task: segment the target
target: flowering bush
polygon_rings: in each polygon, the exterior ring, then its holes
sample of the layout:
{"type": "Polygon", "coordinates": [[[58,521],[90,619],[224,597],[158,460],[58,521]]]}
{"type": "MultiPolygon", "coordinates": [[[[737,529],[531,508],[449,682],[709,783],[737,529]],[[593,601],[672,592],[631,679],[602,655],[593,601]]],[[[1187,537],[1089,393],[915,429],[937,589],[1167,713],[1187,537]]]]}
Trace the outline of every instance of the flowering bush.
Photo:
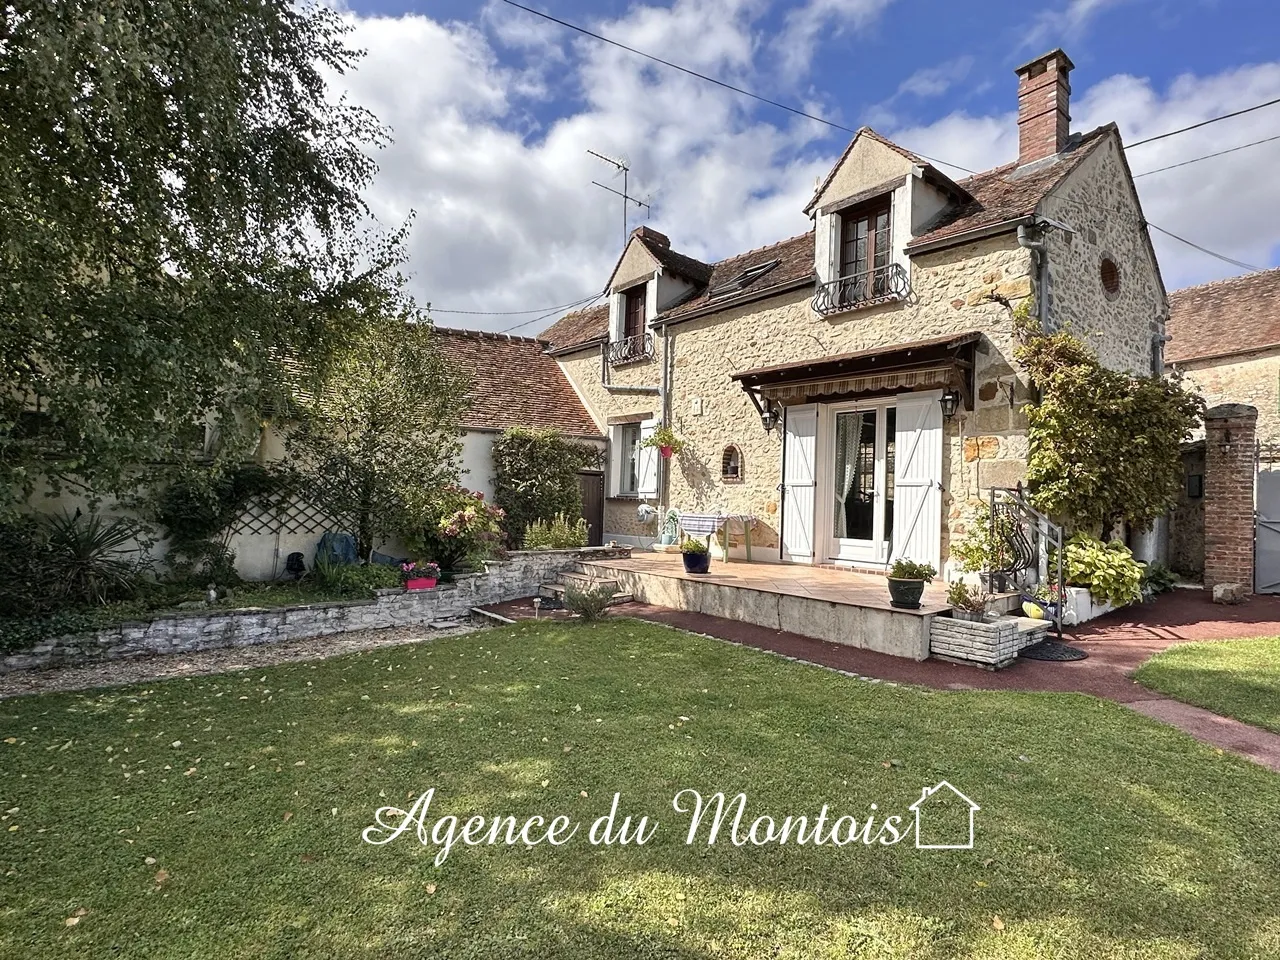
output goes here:
{"type": "Polygon", "coordinates": [[[438,579],[440,574],[440,566],[433,562],[409,562],[400,565],[402,583],[419,578],[438,579]]]}
{"type": "Polygon", "coordinates": [[[413,529],[407,532],[406,539],[419,555],[433,556],[440,569],[447,571],[456,571],[468,563],[493,555],[501,544],[500,523],[505,516],[505,511],[486,502],[481,492],[450,485],[431,497],[419,508],[413,529]]]}

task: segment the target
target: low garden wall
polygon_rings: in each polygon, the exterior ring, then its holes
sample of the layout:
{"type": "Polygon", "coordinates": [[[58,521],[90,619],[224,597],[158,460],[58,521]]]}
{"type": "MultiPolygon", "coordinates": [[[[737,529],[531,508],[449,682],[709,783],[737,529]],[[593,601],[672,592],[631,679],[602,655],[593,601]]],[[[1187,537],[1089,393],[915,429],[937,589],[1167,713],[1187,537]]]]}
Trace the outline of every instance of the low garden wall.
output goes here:
{"type": "Polygon", "coordinates": [[[151,621],[126,623],[87,634],[49,639],[26,651],[0,657],[0,673],[68,664],[159,654],[186,653],[225,647],[260,645],[352,631],[416,625],[467,616],[472,608],[535,595],[540,584],[553,581],[580,561],[629,557],[630,548],[597,548],[514,552],[504,561],[484,561],[485,572],[459,576],[456,582],[421,591],[382,590],[372,599],[272,608],[196,611],[168,615],[151,621]]]}
{"type": "Polygon", "coordinates": [[[1020,650],[1044,638],[1045,631],[1028,632],[1020,631],[1018,621],[1012,618],[1002,618],[990,621],[977,622],[939,616],[934,616],[930,628],[930,653],[934,656],[963,661],[994,669],[1007,665],[1015,660],[1020,650]]]}

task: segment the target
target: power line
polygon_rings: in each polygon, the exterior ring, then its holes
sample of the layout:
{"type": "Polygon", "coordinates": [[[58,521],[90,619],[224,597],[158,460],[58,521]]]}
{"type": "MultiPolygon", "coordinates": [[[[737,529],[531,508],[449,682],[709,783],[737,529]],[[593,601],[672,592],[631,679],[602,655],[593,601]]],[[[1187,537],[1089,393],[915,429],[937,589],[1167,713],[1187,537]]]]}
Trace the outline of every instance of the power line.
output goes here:
{"type": "Polygon", "coordinates": [[[1263,139],[1258,140],[1235,147],[1216,152],[1133,175],[1135,179],[1174,169],[1239,151],[1258,145],[1280,140],[1280,134],[1263,139]]]}
{"type": "Polygon", "coordinates": [[[600,298],[603,294],[599,293],[587,298],[552,310],[542,315],[506,328],[499,332],[508,333],[513,331],[548,318],[563,309],[570,308],[584,308],[600,298]]]}
{"type": "Polygon", "coordinates": [[[553,311],[570,307],[584,302],[587,298],[582,299],[565,304],[548,307],[533,308],[524,310],[512,311],[451,310],[435,308],[430,303],[426,303],[426,308],[429,313],[482,316],[516,316],[553,311]]]}
{"type": "MultiPolygon", "coordinates": [[[[856,134],[857,130],[769,98],[637,49],[589,30],[576,24],[555,17],[511,0],[501,0],[511,6],[561,26],[696,78],[793,114],[851,134],[856,134]]],[[[922,158],[973,174],[977,172],[965,167],[923,154],[917,154],[922,158]]]]}
{"type": "Polygon", "coordinates": [[[1271,105],[1280,104],[1280,98],[1277,98],[1236,111],[1211,118],[1200,122],[1129,144],[1126,150],[1180,134],[1214,123],[1248,113],[1271,105]]]}
{"type": "Polygon", "coordinates": [[[1146,223],[1148,227],[1202,252],[1230,264],[1252,272],[1259,272],[1261,268],[1223,255],[1186,239],[1147,221],[1146,223]]]}

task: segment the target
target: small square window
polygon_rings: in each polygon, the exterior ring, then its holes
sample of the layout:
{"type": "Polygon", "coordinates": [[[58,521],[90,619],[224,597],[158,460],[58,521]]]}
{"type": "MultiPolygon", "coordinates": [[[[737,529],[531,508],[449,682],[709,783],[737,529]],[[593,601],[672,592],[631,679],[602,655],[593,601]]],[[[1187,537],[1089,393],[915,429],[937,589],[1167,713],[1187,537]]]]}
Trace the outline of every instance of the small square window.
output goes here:
{"type": "Polygon", "coordinates": [[[1199,499],[1204,497],[1204,478],[1203,474],[1188,474],[1186,484],[1187,497],[1190,499],[1199,499]]]}

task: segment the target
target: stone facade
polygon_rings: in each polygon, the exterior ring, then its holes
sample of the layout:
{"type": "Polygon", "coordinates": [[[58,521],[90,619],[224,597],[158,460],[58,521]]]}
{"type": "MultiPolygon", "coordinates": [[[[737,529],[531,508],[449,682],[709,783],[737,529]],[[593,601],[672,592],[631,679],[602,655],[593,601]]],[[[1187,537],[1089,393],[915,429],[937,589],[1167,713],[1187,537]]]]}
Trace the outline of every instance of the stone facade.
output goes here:
{"type": "Polygon", "coordinates": [[[87,635],[60,637],[45,641],[32,649],[0,658],[0,673],[74,663],[160,654],[183,653],[226,647],[262,645],[353,631],[425,624],[467,616],[473,608],[537,594],[540,584],[551,582],[583,560],[629,557],[630,550],[588,548],[579,550],[532,551],[512,553],[507,561],[486,561],[484,573],[460,577],[457,582],[422,591],[382,590],[374,599],[279,608],[213,612],[195,611],[147,622],[127,623],[87,635]]]}
{"type": "Polygon", "coordinates": [[[1055,228],[1047,231],[1049,274],[1049,317],[1051,329],[1068,329],[1085,340],[1097,353],[1104,366],[1148,376],[1162,370],[1153,357],[1158,337],[1163,336],[1167,305],[1155,258],[1142,225],[1142,214],[1116,139],[1110,136],[1085,159],[1066,181],[1042,202],[1047,214],[1072,228],[1072,234],[1055,228]],[[1102,260],[1109,259],[1118,267],[1119,290],[1111,294],[1102,283],[1102,260]]]}
{"type": "Polygon", "coordinates": [[[1205,456],[1204,541],[1204,583],[1207,590],[1221,583],[1237,583],[1244,586],[1246,593],[1252,593],[1254,581],[1254,494],[1256,467],[1255,439],[1256,409],[1240,404],[1225,404],[1208,409],[1205,415],[1206,439],[1205,456]]]}
{"type": "Polygon", "coordinates": [[[1249,404],[1258,410],[1257,437],[1264,444],[1280,444],[1280,350],[1264,350],[1235,356],[1178,362],[1177,369],[1183,373],[1186,383],[1199,391],[1208,405],[1231,403],[1249,404]]]}

